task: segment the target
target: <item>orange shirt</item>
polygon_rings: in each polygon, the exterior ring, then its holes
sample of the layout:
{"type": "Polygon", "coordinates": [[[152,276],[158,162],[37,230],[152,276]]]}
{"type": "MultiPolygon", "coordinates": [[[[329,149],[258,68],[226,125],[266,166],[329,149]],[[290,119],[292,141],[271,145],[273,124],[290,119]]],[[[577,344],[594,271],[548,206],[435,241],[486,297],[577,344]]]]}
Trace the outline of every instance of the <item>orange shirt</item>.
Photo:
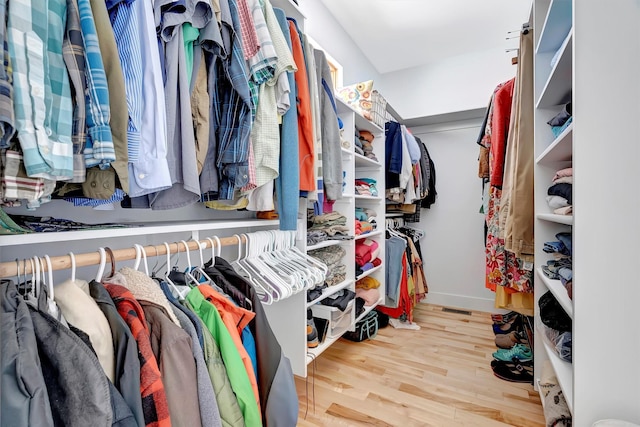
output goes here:
{"type": "Polygon", "coordinates": [[[299,185],[301,191],[316,191],[316,186],[314,175],[315,160],[313,130],[311,107],[311,100],[306,67],[303,50],[296,26],[293,22],[289,21],[289,25],[292,43],[292,54],[298,70],[295,74],[295,78],[297,89],[297,105],[298,121],[299,149],[300,181],[299,185]]]}
{"type": "Polygon", "coordinates": [[[218,311],[239,352],[248,375],[259,409],[260,407],[260,400],[256,376],[251,359],[243,345],[240,337],[243,329],[254,319],[255,313],[237,306],[230,300],[216,291],[210,285],[199,285],[198,289],[205,299],[214,305],[218,311]]]}

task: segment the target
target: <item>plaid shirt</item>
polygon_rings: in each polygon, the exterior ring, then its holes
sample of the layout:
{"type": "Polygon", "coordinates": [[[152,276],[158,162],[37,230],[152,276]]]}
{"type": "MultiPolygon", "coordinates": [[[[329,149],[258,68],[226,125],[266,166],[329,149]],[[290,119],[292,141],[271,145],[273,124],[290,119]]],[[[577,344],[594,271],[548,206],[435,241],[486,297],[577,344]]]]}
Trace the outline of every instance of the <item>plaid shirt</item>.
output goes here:
{"type": "Polygon", "coordinates": [[[218,148],[217,165],[220,176],[219,200],[233,200],[235,187],[241,188],[246,185],[249,179],[248,171],[249,138],[251,130],[251,102],[240,41],[238,36],[240,28],[237,6],[235,0],[228,0],[229,9],[224,7],[226,2],[221,3],[222,13],[222,20],[221,31],[225,50],[228,54],[225,60],[216,62],[215,72],[217,76],[217,88],[212,94],[212,102],[215,107],[216,115],[218,148]]]}
{"type": "Polygon", "coordinates": [[[67,16],[66,0],[12,0],[9,4],[7,28],[9,51],[13,68],[14,90],[14,105],[18,135],[24,158],[27,174],[32,177],[67,180],[73,177],[73,148],[71,140],[73,111],[68,73],[63,60],[62,48],[67,16]]]}
{"type": "Polygon", "coordinates": [[[85,88],[87,87],[85,73],[85,53],[78,6],[75,0],[67,0],[68,11],[65,35],[63,42],[63,57],[69,74],[73,104],[72,140],[73,146],[73,177],[71,181],[77,183],[84,182],[86,175],[86,165],[83,153],[87,136],[86,131],[85,88]]]}
{"type": "Polygon", "coordinates": [[[242,52],[243,51],[245,60],[247,60],[255,55],[259,51],[261,47],[256,28],[247,0],[236,0],[236,4],[241,33],[242,52]]]}
{"type": "Polygon", "coordinates": [[[19,151],[8,149],[2,151],[2,181],[1,196],[5,205],[17,205],[9,201],[15,201],[26,200],[29,207],[37,207],[41,201],[45,202],[50,200],[50,196],[55,188],[55,181],[39,178],[28,177],[24,167],[23,157],[19,151]]]}
{"type": "Polygon", "coordinates": [[[86,117],[89,137],[86,142],[84,153],[87,167],[99,166],[102,170],[109,168],[111,162],[116,160],[113,140],[109,124],[110,116],[109,95],[107,81],[95,24],[89,0],[77,0],[80,16],[80,22],[83,36],[85,51],[87,88],[86,93],[86,117]]]}
{"type": "Polygon", "coordinates": [[[6,0],[0,2],[0,42],[3,47],[3,59],[0,63],[0,148],[8,148],[9,142],[15,131],[13,104],[13,94],[10,57],[8,51],[8,43],[6,39],[6,0]]]}
{"type": "Polygon", "coordinates": [[[149,332],[142,307],[127,288],[119,285],[104,284],[114,302],[120,315],[125,321],[131,330],[132,334],[138,345],[138,354],[140,362],[141,382],[141,390],[144,419],[147,427],[170,427],[171,423],[165,391],[157,361],[152,350],[149,332]]]}

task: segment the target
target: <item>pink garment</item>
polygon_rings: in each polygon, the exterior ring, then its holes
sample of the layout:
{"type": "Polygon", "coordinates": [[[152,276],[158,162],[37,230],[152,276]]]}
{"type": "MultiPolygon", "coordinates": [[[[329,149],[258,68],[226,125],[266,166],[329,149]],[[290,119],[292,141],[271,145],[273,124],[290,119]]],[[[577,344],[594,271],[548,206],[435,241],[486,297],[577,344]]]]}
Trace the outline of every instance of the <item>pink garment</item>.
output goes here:
{"type": "Polygon", "coordinates": [[[553,179],[554,181],[559,178],[564,177],[569,177],[573,176],[573,172],[572,167],[568,167],[570,168],[567,168],[557,171],[553,179]]]}
{"type": "Polygon", "coordinates": [[[378,302],[380,298],[380,294],[379,289],[375,288],[371,289],[366,289],[356,288],[356,296],[362,298],[365,302],[364,306],[370,306],[374,305],[378,302]]]}
{"type": "Polygon", "coordinates": [[[364,241],[359,241],[356,243],[355,256],[356,263],[360,266],[364,265],[372,259],[372,254],[379,246],[377,242],[369,239],[365,239],[364,241]]]}

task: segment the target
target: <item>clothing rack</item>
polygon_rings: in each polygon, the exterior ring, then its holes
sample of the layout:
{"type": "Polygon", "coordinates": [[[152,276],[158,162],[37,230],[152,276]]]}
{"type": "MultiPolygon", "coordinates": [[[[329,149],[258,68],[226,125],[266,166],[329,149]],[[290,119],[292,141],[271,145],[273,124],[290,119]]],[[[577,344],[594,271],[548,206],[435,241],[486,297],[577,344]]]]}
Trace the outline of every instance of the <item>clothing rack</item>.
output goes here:
{"type": "MultiPolygon", "coordinates": [[[[212,242],[214,241],[221,246],[239,245],[247,241],[245,237],[236,235],[237,236],[200,240],[195,240],[185,241],[190,251],[202,250],[213,247],[212,242]]],[[[29,274],[32,272],[31,265],[28,261],[18,260],[0,263],[0,278],[5,278],[14,277],[20,274],[29,274]]],[[[107,261],[114,263],[118,261],[126,261],[136,259],[138,255],[135,247],[126,248],[107,251],[107,261]]],[[[72,255],[75,258],[75,266],[80,267],[98,265],[102,263],[102,256],[100,251],[77,254],[72,255]]],[[[53,271],[63,270],[72,268],[72,256],[68,255],[56,256],[50,258],[53,271]]],[[[167,254],[167,246],[161,244],[157,245],[142,246],[142,249],[147,257],[154,257],[167,254]]],[[[187,251],[184,244],[180,242],[168,243],[169,252],[173,254],[187,251]]],[[[47,271],[47,262],[42,262],[43,268],[47,271]]]]}

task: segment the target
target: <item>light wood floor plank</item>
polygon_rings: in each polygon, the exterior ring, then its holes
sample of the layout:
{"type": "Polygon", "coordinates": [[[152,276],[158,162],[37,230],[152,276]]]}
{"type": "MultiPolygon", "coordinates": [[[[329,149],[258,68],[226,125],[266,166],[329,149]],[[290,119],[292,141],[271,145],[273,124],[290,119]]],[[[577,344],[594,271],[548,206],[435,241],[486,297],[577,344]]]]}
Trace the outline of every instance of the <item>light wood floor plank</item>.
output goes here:
{"type": "Polygon", "coordinates": [[[380,330],[376,339],[361,343],[339,340],[316,360],[315,376],[309,364],[309,378],[296,378],[300,409],[298,426],[305,427],[329,426],[394,426],[411,427],[416,426],[453,427],[460,426],[489,427],[511,426],[524,427],[544,427],[544,419],[538,394],[530,384],[512,383],[500,380],[493,375],[490,365],[495,347],[489,314],[475,311],[468,315],[443,311],[441,306],[420,303],[414,313],[416,323],[423,328],[418,331],[394,329],[390,327],[380,330]]]}

